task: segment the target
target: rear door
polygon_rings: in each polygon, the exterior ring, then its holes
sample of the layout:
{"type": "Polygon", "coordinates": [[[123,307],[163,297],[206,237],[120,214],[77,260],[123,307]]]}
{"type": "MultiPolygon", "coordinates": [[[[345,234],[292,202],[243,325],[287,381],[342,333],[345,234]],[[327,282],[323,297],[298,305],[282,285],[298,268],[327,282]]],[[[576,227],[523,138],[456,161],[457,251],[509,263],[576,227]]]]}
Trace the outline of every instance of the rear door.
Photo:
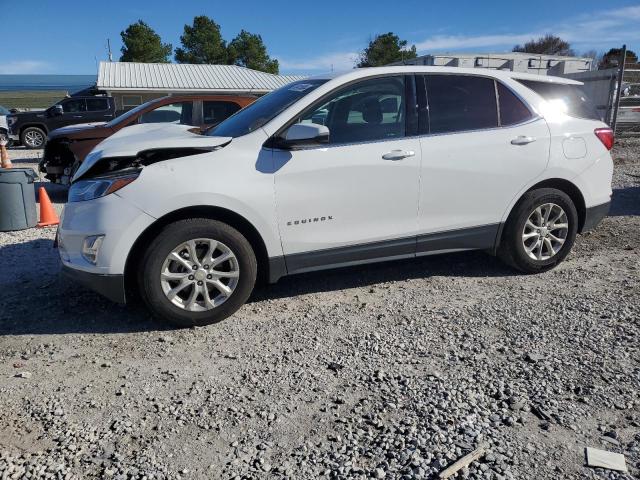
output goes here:
{"type": "Polygon", "coordinates": [[[418,167],[420,159],[419,139],[412,135],[412,128],[417,127],[413,78],[406,84],[402,75],[361,80],[338,89],[301,114],[294,122],[324,124],[330,129],[329,145],[300,148],[296,150],[274,150],[275,185],[278,221],[288,273],[315,269],[324,266],[371,261],[382,257],[403,257],[415,255],[418,196],[418,167]]]}
{"type": "Polygon", "coordinates": [[[106,97],[95,97],[86,99],[87,110],[86,115],[86,122],[105,122],[110,121],[113,117],[113,112],[110,107],[110,99],[106,97]]]}
{"type": "Polygon", "coordinates": [[[492,78],[473,75],[434,75],[419,76],[418,87],[420,106],[420,120],[422,157],[419,219],[418,254],[440,249],[489,248],[493,246],[499,225],[507,208],[521,189],[546,169],[549,153],[549,130],[545,121],[533,114],[521,99],[506,86],[492,78]]]}

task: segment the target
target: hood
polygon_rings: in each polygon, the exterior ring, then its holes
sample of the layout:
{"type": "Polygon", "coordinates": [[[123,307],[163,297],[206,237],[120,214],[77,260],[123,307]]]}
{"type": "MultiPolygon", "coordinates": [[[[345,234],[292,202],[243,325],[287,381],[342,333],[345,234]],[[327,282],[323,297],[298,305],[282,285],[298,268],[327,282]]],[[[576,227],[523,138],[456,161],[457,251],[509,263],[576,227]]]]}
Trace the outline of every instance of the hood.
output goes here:
{"type": "Polygon", "coordinates": [[[108,128],[106,122],[96,122],[92,123],[87,123],[70,125],[53,130],[49,133],[49,139],[64,137],[67,137],[73,139],[84,139],[103,138],[107,136],[112,132],[110,128],[108,128]]]}
{"type": "Polygon", "coordinates": [[[154,155],[154,161],[165,160],[216,149],[229,143],[232,139],[228,137],[221,137],[205,136],[190,132],[193,126],[170,124],[144,124],[126,127],[101,142],[89,153],[74,175],[72,181],[76,181],[99,163],[121,159],[126,162],[119,162],[123,167],[125,163],[130,166],[145,156],[154,155]]]}

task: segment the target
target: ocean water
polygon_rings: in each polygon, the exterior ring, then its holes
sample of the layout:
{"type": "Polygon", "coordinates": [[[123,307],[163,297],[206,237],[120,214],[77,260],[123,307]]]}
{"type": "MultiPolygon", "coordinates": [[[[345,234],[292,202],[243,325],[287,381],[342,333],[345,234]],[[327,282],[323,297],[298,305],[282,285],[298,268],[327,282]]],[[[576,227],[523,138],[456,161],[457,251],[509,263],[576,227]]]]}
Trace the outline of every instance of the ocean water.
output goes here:
{"type": "Polygon", "coordinates": [[[52,90],[63,90],[72,93],[86,88],[95,84],[97,79],[95,75],[22,75],[0,74],[0,91],[14,91],[23,90],[37,91],[52,90]]]}

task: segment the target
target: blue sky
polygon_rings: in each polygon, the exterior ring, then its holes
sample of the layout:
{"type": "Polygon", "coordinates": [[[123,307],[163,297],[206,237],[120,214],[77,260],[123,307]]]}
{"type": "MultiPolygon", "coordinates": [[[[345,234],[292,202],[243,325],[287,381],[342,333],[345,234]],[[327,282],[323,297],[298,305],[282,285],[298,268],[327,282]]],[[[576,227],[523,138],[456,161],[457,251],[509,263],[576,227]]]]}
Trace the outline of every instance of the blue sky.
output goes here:
{"type": "Polygon", "coordinates": [[[275,0],[268,1],[116,0],[105,2],[90,2],[78,0],[0,0],[0,11],[4,20],[0,25],[3,47],[0,51],[0,73],[95,74],[97,61],[106,59],[106,40],[110,37],[115,59],[120,58],[120,32],[130,23],[142,19],[155,29],[165,41],[177,46],[185,23],[190,23],[195,15],[206,14],[220,24],[224,38],[229,41],[242,29],[261,34],[271,55],[279,60],[282,73],[314,73],[351,68],[358,54],[374,34],[392,31],[416,46],[419,53],[474,51],[479,52],[507,52],[516,44],[549,32],[569,40],[578,53],[593,49],[601,51],[626,43],[630,49],[640,50],[640,1],[542,1],[516,2],[505,0],[491,2],[469,1],[398,0],[382,2],[373,0],[284,2],[275,0]]]}

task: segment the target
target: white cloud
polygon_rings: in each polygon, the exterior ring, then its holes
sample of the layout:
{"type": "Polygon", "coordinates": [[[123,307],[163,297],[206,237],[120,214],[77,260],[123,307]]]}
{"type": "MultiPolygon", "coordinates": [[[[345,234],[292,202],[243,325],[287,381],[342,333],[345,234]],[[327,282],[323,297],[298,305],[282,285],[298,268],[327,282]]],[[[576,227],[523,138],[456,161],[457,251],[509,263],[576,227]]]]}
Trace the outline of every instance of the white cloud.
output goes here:
{"type": "Polygon", "coordinates": [[[46,73],[51,70],[51,65],[47,62],[32,60],[25,60],[23,61],[13,61],[2,63],[0,63],[0,74],[37,74],[46,73]]]}
{"type": "Polygon", "coordinates": [[[347,70],[353,68],[359,54],[355,52],[331,52],[326,54],[314,57],[303,59],[289,59],[281,57],[277,57],[281,68],[287,70],[295,70],[302,71],[307,70],[328,72],[329,71],[338,71],[347,70]]]}
{"type": "Polygon", "coordinates": [[[474,36],[454,35],[439,35],[430,37],[420,42],[414,44],[419,52],[437,50],[476,48],[508,46],[512,47],[516,44],[523,43],[539,35],[534,33],[528,33],[526,34],[507,34],[485,35],[474,36]]]}
{"type": "Polygon", "coordinates": [[[550,24],[533,32],[522,33],[516,32],[500,34],[476,35],[437,35],[429,37],[421,41],[414,42],[419,53],[427,53],[439,51],[505,47],[511,49],[514,45],[523,43],[548,33],[557,35],[581,49],[590,48],[601,49],[613,47],[618,45],[603,45],[603,43],[621,43],[640,39],[640,31],[637,27],[637,21],[640,17],[640,5],[612,10],[598,12],[597,15],[584,13],[579,14],[565,22],[554,24],[550,24]]]}

